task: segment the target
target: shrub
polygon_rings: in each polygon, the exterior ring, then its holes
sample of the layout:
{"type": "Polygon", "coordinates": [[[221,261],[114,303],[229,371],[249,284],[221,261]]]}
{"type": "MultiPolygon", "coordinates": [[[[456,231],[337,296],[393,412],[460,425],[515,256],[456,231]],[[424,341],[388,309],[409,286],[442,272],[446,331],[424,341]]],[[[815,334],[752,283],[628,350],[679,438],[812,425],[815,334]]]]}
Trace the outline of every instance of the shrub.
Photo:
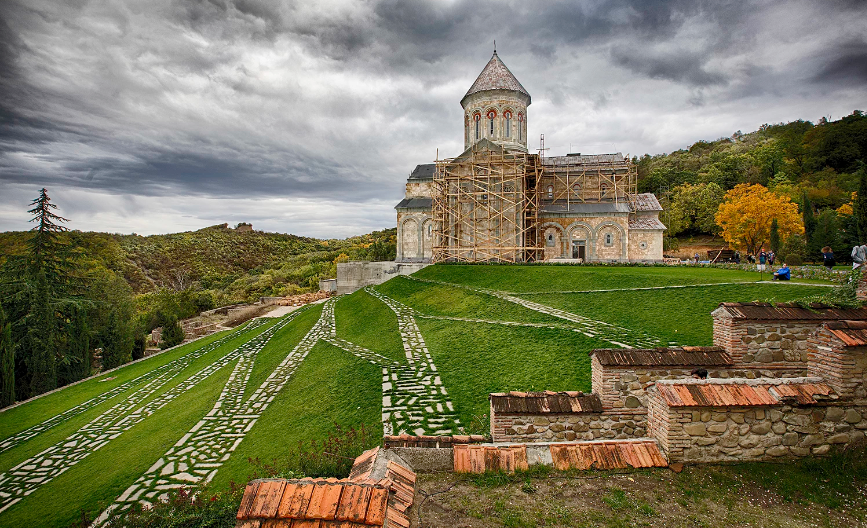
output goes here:
{"type": "Polygon", "coordinates": [[[145,335],[139,335],[135,337],[132,353],[132,359],[137,360],[143,358],[145,352],[147,339],[145,335]]]}
{"type": "Polygon", "coordinates": [[[175,346],[183,342],[185,335],[183,329],[178,321],[171,317],[168,322],[163,327],[161,338],[160,349],[166,349],[175,346]]]}
{"type": "Polygon", "coordinates": [[[359,429],[351,428],[345,430],[335,423],[335,430],[319,443],[312,439],[308,445],[300,442],[297,454],[298,469],[307,476],[316,477],[331,477],[342,478],[348,475],[354,461],[362,452],[374,445],[376,441],[362,424],[359,429]]]}

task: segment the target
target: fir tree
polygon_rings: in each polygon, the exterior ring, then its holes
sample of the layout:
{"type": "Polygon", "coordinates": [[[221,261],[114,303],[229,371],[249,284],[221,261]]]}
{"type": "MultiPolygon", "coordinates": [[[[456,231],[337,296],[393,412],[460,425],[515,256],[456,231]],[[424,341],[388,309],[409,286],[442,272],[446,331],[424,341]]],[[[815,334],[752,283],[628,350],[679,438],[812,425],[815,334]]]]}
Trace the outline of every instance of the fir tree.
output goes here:
{"type": "Polygon", "coordinates": [[[775,254],[779,253],[780,245],[780,241],[779,226],[778,222],[776,218],[774,218],[771,224],[769,238],[769,244],[771,249],[775,254]]]}
{"type": "Polygon", "coordinates": [[[16,401],[15,372],[15,367],[14,350],[12,340],[11,325],[6,319],[6,315],[0,305],[0,407],[5,407],[11,405],[16,401]]]}

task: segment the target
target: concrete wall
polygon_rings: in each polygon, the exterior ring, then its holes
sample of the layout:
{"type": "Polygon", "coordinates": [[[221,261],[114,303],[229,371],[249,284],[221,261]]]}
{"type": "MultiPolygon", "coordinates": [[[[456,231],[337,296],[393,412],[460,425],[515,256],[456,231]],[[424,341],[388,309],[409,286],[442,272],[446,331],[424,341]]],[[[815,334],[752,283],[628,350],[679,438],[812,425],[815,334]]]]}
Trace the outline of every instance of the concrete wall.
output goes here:
{"type": "Polygon", "coordinates": [[[351,293],[366,286],[380,284],[398,275],[409,275],[429,265],[424,263],[371,262],[363,261],[355,261],[346,263],[337,263],[337,295],[351,293]]]}

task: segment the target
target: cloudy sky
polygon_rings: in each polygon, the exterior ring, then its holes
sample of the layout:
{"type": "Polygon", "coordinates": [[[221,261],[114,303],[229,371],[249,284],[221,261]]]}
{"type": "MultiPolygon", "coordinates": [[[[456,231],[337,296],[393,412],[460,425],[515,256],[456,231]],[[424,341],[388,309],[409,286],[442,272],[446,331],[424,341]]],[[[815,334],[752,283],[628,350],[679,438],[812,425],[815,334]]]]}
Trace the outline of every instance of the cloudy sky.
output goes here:
{"type": "Polygon", "coordinates": [[[0,5],[0,231],[27,229],[27,204],[44,185],[74,229],[147,234],[195,229],[218,223],[252,222],[257,229],[321,237],[343,237],[395,226],[394,204],[402,197],[405,178],[416,164],[459,153],[463,144],[460,99],[489,59],[494,38],[501,58],[533,96],[528,121],[531,149],[544,132],[549,154],[622,152],[634,155],[663,153],[769,123],[839,117],[867,108],[867,2],[823,0],[773,2],[662,0],[581,1],[399,0],[1,0],[0,5]]]}

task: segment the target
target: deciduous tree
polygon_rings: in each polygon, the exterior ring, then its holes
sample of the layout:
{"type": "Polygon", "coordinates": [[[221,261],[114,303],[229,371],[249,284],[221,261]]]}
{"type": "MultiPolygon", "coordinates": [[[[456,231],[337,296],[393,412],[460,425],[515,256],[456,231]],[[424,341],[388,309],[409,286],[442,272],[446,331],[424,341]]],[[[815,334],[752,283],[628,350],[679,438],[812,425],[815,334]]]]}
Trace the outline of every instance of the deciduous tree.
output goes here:
{"type": "Polygon", "coordinates": [[[787,197],[774,194],[762,185],[739,184],[725,194],[725,198],[716,215],[716,222],[722,229],[722,236],[731,246],[754,253],[769,241],[771,224],[775,218],[778,223],[780,235],[783,239],[791,235],[804,233],[797,205],[787,197]]]}

